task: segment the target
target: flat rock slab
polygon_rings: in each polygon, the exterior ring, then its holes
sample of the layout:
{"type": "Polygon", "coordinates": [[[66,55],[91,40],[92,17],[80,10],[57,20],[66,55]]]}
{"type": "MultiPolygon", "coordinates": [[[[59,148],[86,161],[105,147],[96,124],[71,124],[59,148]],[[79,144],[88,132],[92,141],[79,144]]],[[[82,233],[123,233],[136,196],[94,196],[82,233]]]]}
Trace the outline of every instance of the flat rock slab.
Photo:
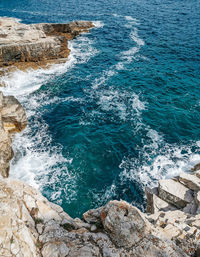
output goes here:
{"type": "Polygon", "coordinates": [[[199,191],[200,189],[200,178],[199,178],[196,176],[186,173],[182,172],[179,176],[179,181],[185,185],[192,190],[197,191],[199,191]]]}
{"type": "Polygon", "coordinates": [[[167,211],[171,211],[176,210],[176,207],[165,201],[158,197],[159,196],[153,195],[153,207],[154,213],[162,211],[166,212],[167,211]]]}
{"type": "Polygon", "coordinates": [[[174,205],[178,208],[183,208],[189,203],[193,201],[193,196],[192,191],[182,184],[178,182],[171,179],[167,179],[165,180],[160,180],[159,183],[158,192],[159,190],[159,197],[165,201],[174,205]]]}

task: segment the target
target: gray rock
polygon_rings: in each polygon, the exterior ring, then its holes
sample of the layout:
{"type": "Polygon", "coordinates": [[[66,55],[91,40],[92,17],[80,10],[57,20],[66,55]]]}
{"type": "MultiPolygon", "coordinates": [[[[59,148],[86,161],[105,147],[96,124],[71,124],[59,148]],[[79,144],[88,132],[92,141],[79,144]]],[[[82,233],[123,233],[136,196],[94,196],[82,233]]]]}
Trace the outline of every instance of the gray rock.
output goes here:
{"type": "Polygon", "coordinates": [[[92,224],[101,223],[101,219],[100,214],[101,216],[101,212],[103,209],[103,207],[99,207],[101,208],[93,209],[92,209],[88,211],[83,214],[83,218],[87,223],[92,224]]]}
{"type": "Polygon", "coordinates": [[[112,239],[118,247],[128,247],[126,248],[132,247],[138,243],[148,232],[150,228],[150,223],[146,220],[144,216],[137,208],[130,205],[124,201],[117,202],[119,201],[110,201],[101,212],[101,218],[104,228],[109,234],[112,239]]]}
{"type": "MultiPolygon", "coordinates": [[[[110,257],[131,256],[136,257],[140,256],[179,257],[184,257],[189,256],[184,253],[189,251],[193,255],[197,249],[198,235],[199,227],[200,227],[198,215],[191,220],[187,220],[187,216],[182,211],[166,212],[160,213],[159,211],[154,225],[150,224],[145,214],[126,202],[122,201],[111,201],[99,209],[90,211],[90,214],[95,212],[99,222],[99,216],[103,225],[100,233],[96,225],[91,225],[82,221],[79,218],[73,219],[68,215],[64,215],[62,209],[50,203],[36,190],[22,182],[10,179],[0,179],[0,240],[1,245],[0,252],[0,256],[23,256],[22,253],[26,253],[26,257],[56,257],[67,256],[74,257],[81,256],[94,257],[99,256],[110,257]],[[72,229],[62,227],[65,221],[74,226],[72,229]],[[181,241],[181,247],[178,247],[174,242],[174,237],[181,241]],[[191,240],[184,239],[187,233],[191,240]],[[185,226],[189,227],[188,232],[184,231],[185,226]],[[42,212],[43,219],[39,218],[42,212]],[[91,231],[85,227],[89,226],[91,231]]],[[[92,215],[87,216],[91,222],[92,215]]]]}
{"type": "Polygon", "coordinates": [[[200,189],[200,179],[197,177],[193,175],[183,172],[179,175],[179,177],[178,178],[181,183],[182,183],[192,190],[197,191],[199,191],[200,189]]]}
{"type": "Polygon", "coordinates": [[[12,96],[4,96],[1,91],[0,94],[0,150],[1,148],[0,155],[0,172],[3,177],[8,177],[9,173],[9,166],[10,168],[9,162],[13,157],[13,151],[11,145],[11,134],[22,131],[26,126],[27,124],[27,120],[26,116],[25,111],[20,103],[12,96]]]}
{"type": "Polygon", "coordinates": [[[193,172],[200,170],[200,163],[198,163],[190,170],[193,171],[195,171],[193,172]]]}
{"type": "Polygon", "coordinates": [[[200,170],[197,170],[195,173],[195,177],[196,175],[199,179],[200,177],[200,170]]]}
{"type": "Polygon", "coordinates": [[[160,180],[159,183],[158,192],[159,190],[159,197],[165,201],[174,205],[178,208],[183,208],[189,203],[193,201],[193,198],[192,191],[180,183],[171,179],[166,179],[168,180],[160,180]]]}
{"type": "Polygon", "coordinates": [[[152,214],[156,213],[160,211],[163,211],[176,210],[176,207],[168,203],[157,196],[158,194],[158,190],[159,189],[155,188],[153,190],[147,187],[145,189],[145,193],[147,197],[147,209],[146,207],[147,212],[152,214]]]}

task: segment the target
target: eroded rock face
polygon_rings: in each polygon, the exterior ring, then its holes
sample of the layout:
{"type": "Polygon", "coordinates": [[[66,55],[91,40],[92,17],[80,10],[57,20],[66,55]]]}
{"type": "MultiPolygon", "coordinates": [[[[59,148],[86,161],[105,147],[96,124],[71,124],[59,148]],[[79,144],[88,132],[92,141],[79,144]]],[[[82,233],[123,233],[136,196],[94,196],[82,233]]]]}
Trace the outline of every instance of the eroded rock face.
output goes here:
{"type": "Polygon", "coordinates": [[[9,173],[9,166],[10,168],[9,162],[12,158],[13,156],[13,152],[11,144],[11,135],[14,133],[22,131],[25,128],[27,124],[27,120],[26,115],[24,109],[17,99],[16,99],[12,96],[3,96],[2,92],[0,92],[0,174],[4,177],[8,177],[9,173]]]}
{"type": "Polygon", "coordinates": [[[54,60],[55,61],[61,59],[67,58],[70,52],[68,48],[68,41],[76,37],[81,33],[86,32],[95,25],[90,22],[86,21],[82,21],[72,22],[68,24],[34,24],[28,25],[20,23],[19,20],[11,18],[0,18],[0,67],[6,67],[12,65],[19,67],[17,68],[36,67],[33,65],[44,65],[54,60]]]}

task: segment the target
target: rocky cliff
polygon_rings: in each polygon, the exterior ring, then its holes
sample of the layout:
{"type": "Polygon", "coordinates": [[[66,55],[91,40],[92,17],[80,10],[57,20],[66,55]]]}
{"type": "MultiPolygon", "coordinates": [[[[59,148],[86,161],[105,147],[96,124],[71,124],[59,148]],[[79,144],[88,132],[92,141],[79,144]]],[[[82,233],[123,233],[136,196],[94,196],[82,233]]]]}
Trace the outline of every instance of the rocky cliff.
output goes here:
{"type": "Polygon", "coordinates": [[[33,257],[63,257],[67,256],[71,257],[84,256],[82,257],[102,256],[106,257],[110,256],[115,257],[127,256],[139,257],[143,256],[152,257],[175,257],[200,256],[200,223],[199,204],[199,197],[200,191],[193,188],[193,179],[198,181],[200,170],[193,175],[182,174],[179,181],[169,180],[164,180],[159,183],[159,196],[153,195],[155,197],[152,201],[148,203],[154,213],[149,213],[145,214],[133,206],[124,201],[110,201],[106,205],[96,209],[90,210],[83,214],[82,220],[78,218],[73,219],[59,206],[51,203],[36,190],[21,181],[9,179],[0,179],[0,256],[33,257]],[[172,184],[177,183],[182,187],[191,193],[191,203],[187,202],[187,193],[182,199],[183,191],[176,191],[172,184]],[[191,211],[187,208],[188,204],[195,204],[195,212],[191,211]],[[188,178],[182,182],[183,175],[188,178]],[[186,207],[181,206],[184,201],[186,207]],[[177,201],[182,204],[177,206],[177,201]]]}
{"type": "Polygon", "coordinates": [[[28,25],[20,23],[17,19],[9,18],[0,18],[0,68],[4,68],[12,66],[15,66],[21,69],[29,67],[37,68],[39,66],[44,66],[49,63],[63,61],[67,58],[70,52],[68,45],[69,40],[73,39],[81,33],[86,32],[94,26],[91,22],[85,21],[81,21],[71,22],[68,24],[34,24],[28,25]]]}

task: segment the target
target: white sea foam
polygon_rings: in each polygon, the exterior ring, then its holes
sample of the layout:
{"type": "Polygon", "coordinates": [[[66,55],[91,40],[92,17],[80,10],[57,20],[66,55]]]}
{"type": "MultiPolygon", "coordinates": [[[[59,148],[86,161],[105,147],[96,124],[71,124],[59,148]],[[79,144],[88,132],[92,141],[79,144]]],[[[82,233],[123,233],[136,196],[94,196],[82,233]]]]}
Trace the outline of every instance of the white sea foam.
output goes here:
{"type": "Polygon", "coordinates": [[[11,94],[17,97],[23,96],[24,95],[29,94],[39,89],[42,85],[58,76],[63,74],[70,70],[78,63],[84,63],[88,61],[88,60],[99,52],[92,46],[93,41],[89,39],[85,36],[80,36],[77,40],[69,41],[69,49],[71,50],[71,54],[69,55],[68,59],[65,63],[61,64],[56,64],[52,65],[49,69],[43,69],[33,70],[31,69],[25,72],[23,71],[16,71],[8,75],[0,77],[0,82],[5,84],[6,87],[1,89],[6,95],[11,94]]]}
{"type": "Polygon", "coordinates": [[[139,21],[135,18],[134,18],[131,16],[125,16],[124,18],[130,23],[128,24],[135,25],[140,25],[139,21]]]}
{"type": "Polygon", "coordinates": [[[138,33],[138,29],[136,28],[134,28],[130,34],[131,39],[139,46],[140,46],[140,47],[145,45],[144,41],[139,37],[138,33]]]}
{"type": "Polygon", "coordinates": [[[182,171],[189,171],[196,163],[200,162],[200,156],[199,151],[200,149],[196,149],[196,151],[192,151],[192,149],[196,144],[195,142],[190,145],[184,145],[170,144],[165,142],[163,137],[156,131],[149,128],[147,130],[147,135],[150,139],[149,143],[146,143],[140,151],[140,156],[137,158],[124,158],[121,163],[120,167],[122,171],[120,175],[122,180],[136,181],[142,186],[156,186],[159,179],[170,178],[176,176],[182,171]]]}
{"type": "Polygon", "coordinates": [[[137,116],[137,118],[141,117],[141,113],[145,108],[145,103],[140,100],[138,95],[132,92],[114,89],[113,87],[109,87],[111,88],[101,90],[97,93],[98,99],[99,99],[97,103],[101,108],[103,111],[112,112],[112,115],[117,117],[124,121],[128,119],[129,119],[133,120],[134,118],[138,123],[138,119],[135,119],[137,116]]]}
{"type": "Polygon", "coordinates": [[[96,89],[101,85],[105,84],[108,79],[116,74],[115,67],[116,66],[112,66],[111,68],[103,72],[103,74],[99,77],[101,78],[96,78],[92,84],[92,88],[95,90],[96,89]]]}
{"type": "MultiPolygon", "coordinates": [[[[139,36],[137,26],[139,25],[139,21],[136,19],[130,16],[125,16],[124,18],[129,22],[125,25],[129,25],[130,31],[130,38],[135,44],[134,46],[129,49],[125,51],[120,52],[119,56],[121,60],[117,64],[113,65],[106,70],[102,72],[101,76],[96,78],[92,84],[92,89],[97,90],[99,86],[106,84],[107,81],[112,77],[117,74],[119,70],[124,70],[127,64],[131,63],[133,60],[138,58],[138,56],[142,59],[146,58],[141,55],[138,55],[139,52],[142,46],[146,45],[145,44],[144,40],[139,36]]],[[[121,16],[115,14],[112,15],[117,18],[121,16]]]]}
{"type": "Polygon", "coordinates": [[[135,41],[135,46],[126,51],[121,52],[121,59],[125,60],[125,64],[133,62],[132,61],[132,60],[137,58],[139,56],[137,55],[139,52],[141,47],[145,45],[145,44],[144,40],[139,37],[138,32],[138,30],[135,26],[131,31],[130,35],[131,41],[132,39],[134,43],[135,41]]]}
{"type": "Polygon", "coordinates": [[[200,146],[200,141],[197,141],[196,143],[199,148],[200,146]]]}
{"type": "Polygon", "coordinates": [[[92,21],[94,25],[96,28],[100,28],[104,27],[104,23],[101,21],[92,21]]]}

